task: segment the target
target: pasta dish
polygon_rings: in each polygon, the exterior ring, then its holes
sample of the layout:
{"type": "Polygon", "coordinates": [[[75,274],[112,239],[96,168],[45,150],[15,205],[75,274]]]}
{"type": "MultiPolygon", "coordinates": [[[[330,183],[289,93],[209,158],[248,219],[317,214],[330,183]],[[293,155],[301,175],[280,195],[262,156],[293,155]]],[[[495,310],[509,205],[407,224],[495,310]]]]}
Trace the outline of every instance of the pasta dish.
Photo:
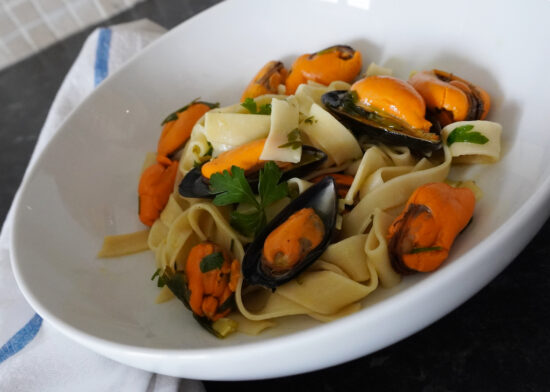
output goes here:
{"type": "Polygon", "coordinates": [[[269,61],[244,90],[240,102],[227,106],[196,99],[164,118],[157,150],[146,157],[138,187],[140,220],[149,228],[135,233],[106,237],[99,257],[111,257],[147,250],[154,252],[155,265],[152,278],[160,288],[158,303],[177,297],[201,325],[219,338],[236,331],[254,335],[275,326],[279,317],[305,315],[324,323],[360,310],[362,300],[375,290],[394,287],[406,274],[433,272],[448,258],[454,240],[469,224],[482,191],[472,180],[447,178],[452,165],[492,163],[500,159],[501,125],[485,120],[490,110],[490,96],[482,88],[451,73],[437,69],[413,72],[407,81],[392,76],[391,70],[372,63],[363,73],[361,53],[348,46],[340,45],[298,57],[288,70],[280,61],[269,61]]]}

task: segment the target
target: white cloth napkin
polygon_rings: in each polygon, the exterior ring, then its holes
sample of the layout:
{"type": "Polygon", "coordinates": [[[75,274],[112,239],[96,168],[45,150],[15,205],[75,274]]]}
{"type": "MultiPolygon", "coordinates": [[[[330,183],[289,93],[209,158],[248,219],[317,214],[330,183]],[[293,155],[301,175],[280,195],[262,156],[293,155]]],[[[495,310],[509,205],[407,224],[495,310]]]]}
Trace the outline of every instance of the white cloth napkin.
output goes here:
{"type": "MultiPolygon", "coordinates": [[[[17,286],[11,270],[9,245],[13,220],[13,215],[10,209],[0,235],[0,391],[80,391],[162,392],[183,391],[205,391],[201,381],[186,380],[154,374],[118,363],[103,357],[73,342],[57,331],[28,305],[17,286]]],[[[38,154],[57,131],[63,120],[107,75],[113,72],[141,49],[164,33],[163,28],[147,20],[141,20],[136,22],[96,29],[87,39],[80,53],[58,91],[36,145],[29,167],[33,165],[38,154]]]]}

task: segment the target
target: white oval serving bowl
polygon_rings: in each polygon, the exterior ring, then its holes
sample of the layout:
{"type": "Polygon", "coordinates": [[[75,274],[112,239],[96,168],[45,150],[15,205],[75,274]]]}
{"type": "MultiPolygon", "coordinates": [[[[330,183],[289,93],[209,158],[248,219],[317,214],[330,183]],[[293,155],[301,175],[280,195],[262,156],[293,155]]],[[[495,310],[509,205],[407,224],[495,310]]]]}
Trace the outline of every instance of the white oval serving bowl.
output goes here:
{"type": "Polygon", "coordinates": [[[106,356],[129,365],[169,375],[203,379],[249,379],[282,376],[313,370],[350,360],[372,352],[408,336],[448,313],[490,281],[517,255],[550,214],[550,167],[545,158],[550,148],[549,116],[550,88],[546,75],[550,66],[549,1],[516,2],[474,1],[461,2],[356,0],[340,1],[234,1],[224,2],[191,19],[166,34],[109,78],[70,116],[33,166],[18,197],[12,243],[14,272],[22,292],[37,312],[69,337],[106,356]],[[412,70],[438,68],[453,72],[485,88],[494,99],[489,119],[503,124],[503,151],[500,163],[462,169],[460,175],[477,181],[485,195],[476,208],[474,222],[457,241],[450,259],[436,272],[407,278],[393,290],[378,290],[365,301],[365,308],[354,315],[323,325],[298,317],[256,337],[237,334],[220,341],[199,327],[178,300],[155,306],[156,286],[149,278],[154,270],[153,254],[147,252],[114,260],[96,259],[104,235],[134,231],[142,227],[137,218],[137,181],[145,153],[155,148],[163,117],[196,97],[226,105],[237,102],[245,85],[267,60],[282,59],[289,67],[294,57],[336,44],[348,44],[362,52],[365,66],[371,61],[394,69],[395,75],[405,79],[412,70]]]}

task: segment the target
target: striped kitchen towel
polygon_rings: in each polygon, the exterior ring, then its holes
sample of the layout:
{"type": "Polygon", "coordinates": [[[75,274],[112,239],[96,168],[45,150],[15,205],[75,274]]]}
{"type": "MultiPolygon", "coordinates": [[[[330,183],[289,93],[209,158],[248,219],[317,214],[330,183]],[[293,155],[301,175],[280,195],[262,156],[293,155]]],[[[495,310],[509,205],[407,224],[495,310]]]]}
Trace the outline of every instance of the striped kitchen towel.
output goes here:
{"type": "MultiPolygon", "coordinates": [[[[61,334],[34,312],[18,290],[11,268],[9,247],[13,215],[10,210],[0,234],[0,391],[132,391],[205,391],[202,382],[157,375],[120,364],[99,355],[73,342],[61,334]]],[[[64,119],[96,86],[142,48],[163,34],[164,29],[146,19],[135,22],[96,29],[89,37],[58,91],[36,145],[29,167],[33,165],[38,154],[55,133],[64,119]]]]}

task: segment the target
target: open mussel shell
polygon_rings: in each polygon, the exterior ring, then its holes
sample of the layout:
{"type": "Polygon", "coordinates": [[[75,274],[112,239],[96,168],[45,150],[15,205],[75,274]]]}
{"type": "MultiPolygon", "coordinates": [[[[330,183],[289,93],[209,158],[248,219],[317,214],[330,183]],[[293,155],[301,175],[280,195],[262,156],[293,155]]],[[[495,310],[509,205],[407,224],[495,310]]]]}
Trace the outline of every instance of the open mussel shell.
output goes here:
{"type": "Polygon", "coordinates": [[[245,282],[250,284],[259,285],[272,289],[289,281],[297,276],[321,256],[330,243],[333,236],[338,211],[336,187],[333,177],[327,177],[318,183],[312,186],[297,197],[271,221],[267,225],[247,248],[242,264],[242,271],[245,282]],[[264,243],[269,234],[282,224],[293,214],[304,208],[313,208],[323,223],[325,230],[322,241],[291,269],[283,274],[273,274],[262,266],[262,255],[264,243]]]}
{"type": "Polygon", "coordinates": [[[368,111],[358,106],[354,103],[350,93],[345,90],[335,90],[322,95],[322,102],[331,114],[332,114],[343,124],[354,133],[357,138],[360,139],[365,136],[370,140],[392,145],[407,146],[412,150],[423,154],[427,154],[441,148],[441,142],[439,136],[440,127],[436,122],[430,131],[423,137],[412,131],[398,121],[394,121],[390,118],[381,116],[377,113],[368,111]]]}
{"type": "Polygon", "coordinates": [[[208,180],[202,176],[200,167],[195,167],[187,173],[180,183],[178,188],[180,195],[184,197],[195,198],[214,198],[216,194],[211,192],[209,185],[208,180]]]}
{"type": "MultiPolygon", "coordinates": [[[[316,169],[327,160],[327,155],[322,151],[311,146],[302,146],[302,156],[300,162],[292,165],[282,172],[281,181],[285,181],[294,177],[303,177],[316,169]]],[[[208,179],[202,176],[200,167],[196,167],[187,173],[180,183],[178,188],[181,196],[192,198],[214,198],[217,194],[212,192],[210,188],[208,179]]],[[[246,177],[253,191],[257,192],[259,179],[257,171],[246,177]]]]}

